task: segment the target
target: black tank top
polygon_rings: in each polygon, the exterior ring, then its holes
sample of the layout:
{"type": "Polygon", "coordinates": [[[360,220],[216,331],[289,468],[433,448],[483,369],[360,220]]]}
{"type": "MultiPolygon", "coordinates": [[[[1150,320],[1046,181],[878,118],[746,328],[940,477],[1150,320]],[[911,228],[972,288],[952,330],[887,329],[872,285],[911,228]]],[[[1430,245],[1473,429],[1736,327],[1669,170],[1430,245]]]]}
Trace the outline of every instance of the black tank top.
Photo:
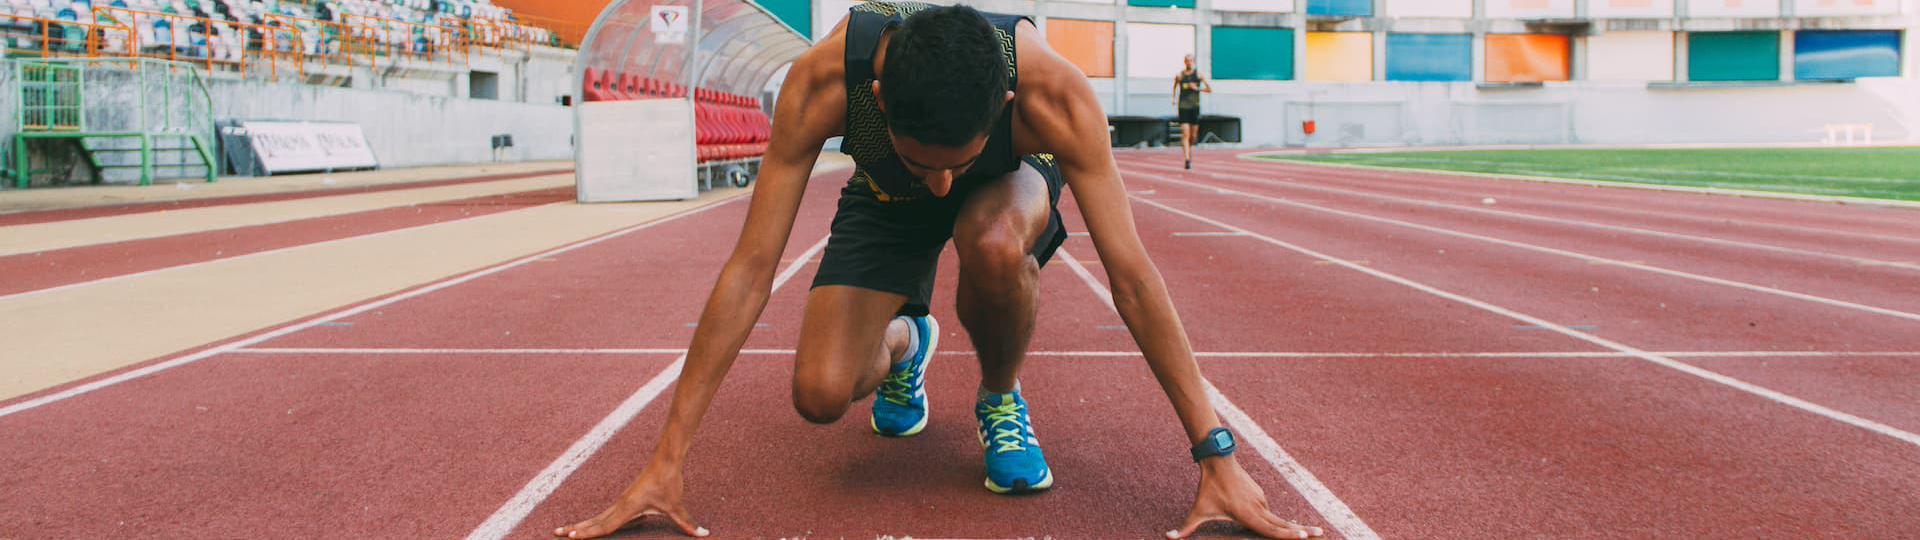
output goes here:
{"type": "MultiPolygon", "coordinates": [[[[880,37],[889,27],[901,23],[912,14],[935,6],[916,2],[891,2],[871,1],[851,8],[845,36],[845,82],[848,94],[846,120],[841,151],[855,160],[857,170],[849,183],[849,189],[869,192],[880,201],[889,202],[931,198],[933,194],[920,178],[910,172],[897,156],[888,136],[887,125],[872,91],[872,83],[876,80],[874,62],[880,37]]],[[[963,174],[954,179],[953,192],[963,192],[967,183],[999,177],[1018,170],[1021,162],[1013,150],[1011,132],[1013,105],[1009,104],[992,127],[980,158],[963,174]]],[[[993,26],[1003,46],[1009,89],[1017,88],[1014,34],[1023,16],[982,13],[993,26]]]]}

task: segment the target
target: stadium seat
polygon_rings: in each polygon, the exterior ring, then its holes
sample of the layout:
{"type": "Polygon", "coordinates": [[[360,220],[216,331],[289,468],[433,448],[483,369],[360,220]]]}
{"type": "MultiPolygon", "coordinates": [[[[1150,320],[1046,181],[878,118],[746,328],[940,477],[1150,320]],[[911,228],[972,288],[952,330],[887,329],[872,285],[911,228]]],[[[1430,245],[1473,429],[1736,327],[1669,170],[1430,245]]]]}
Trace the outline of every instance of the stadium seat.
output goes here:
{"type": "Polygon", "coordinates": [[[606,92],[600,77],[601,71],[595,68],[590,67],[585,70],[583,77],[583,96],[585,101],[605,101],[611,98],[606,92]]]}

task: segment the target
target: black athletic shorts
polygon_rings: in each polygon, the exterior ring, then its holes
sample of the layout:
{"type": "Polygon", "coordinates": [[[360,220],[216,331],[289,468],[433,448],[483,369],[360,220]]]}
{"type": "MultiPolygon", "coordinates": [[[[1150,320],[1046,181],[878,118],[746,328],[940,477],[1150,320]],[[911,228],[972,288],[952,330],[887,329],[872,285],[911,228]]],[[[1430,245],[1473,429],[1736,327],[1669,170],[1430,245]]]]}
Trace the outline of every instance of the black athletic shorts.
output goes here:
{"type": "Polygon", "coordinates": [[[1198,106],[1188,108],[1178,108],[1178,122],[1184,124],[1198,124],[1200,115],[1198,106]]]}
{"type": "MultiPolygon", "coordinates": [[[[867,188],[852,184],[843,188],[825,252],[812,286],[847,285],[904,295],[909,298],[899,314],[920,316],[928,313],[938,258],[952,234],[959,210],[972,190],[950,192],[947,196],[897,202],[880,202],[867,188]]],[[[1050,158],[1023,156],[1020,160],[1037,171],[1046,181],[1051,205],[1049,221],[1029,250],[1042,267],[1068,236],[1057,206],[1065,183],[1056,163],[1050,158]]]]}

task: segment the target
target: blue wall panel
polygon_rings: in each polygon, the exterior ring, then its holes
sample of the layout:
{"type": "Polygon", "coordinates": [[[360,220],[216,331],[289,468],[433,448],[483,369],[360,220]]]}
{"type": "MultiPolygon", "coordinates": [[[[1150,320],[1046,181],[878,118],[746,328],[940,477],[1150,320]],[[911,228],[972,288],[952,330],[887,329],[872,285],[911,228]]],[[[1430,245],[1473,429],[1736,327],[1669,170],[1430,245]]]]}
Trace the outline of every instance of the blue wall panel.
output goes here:
{"type": "Polygon", "coordinates": [[[1392,33],[1386,37],[1386,79],[1394,81],[1470,81],[1472,77],[1472,36],[1467,34],[1430,34],[1392,33]]]}
{"type": "Polygon", "coordinates": [[[1307,13],[1317,15],[1336,15],[1369,16],[1373,15],[1373,0],[1309,0],[1308,4],[1307,13]]]}
{"type": "Polygon", "coordinates": [[[1127,3],[1132,6],[1153,7],[1170,7],[1195,8],[1195,0],[1128,0],[1127,3]]]}
{"type": "Polygon", "coordinates": [[[1795,78],[1800,79],[1851,79],[1861,77],[1892,77],[1901,75],[1901,36],[1897,30],[1802,30],[1795,34],[1795,78]]]}

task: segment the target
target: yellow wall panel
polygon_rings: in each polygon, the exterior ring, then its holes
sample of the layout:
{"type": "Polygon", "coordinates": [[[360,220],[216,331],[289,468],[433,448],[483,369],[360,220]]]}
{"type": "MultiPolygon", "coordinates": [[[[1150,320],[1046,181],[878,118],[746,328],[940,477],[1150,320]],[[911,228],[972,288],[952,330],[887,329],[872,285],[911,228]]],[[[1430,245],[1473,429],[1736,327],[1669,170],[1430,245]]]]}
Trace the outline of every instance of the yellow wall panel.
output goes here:
{"type": "Polygon", "coordinates": [[[1373,35],[1369,32],[1308,32],[1306,36],[1305,53],[1304,79],[1316,81],[1367,81],[1373,79],[1373,35]]]}

